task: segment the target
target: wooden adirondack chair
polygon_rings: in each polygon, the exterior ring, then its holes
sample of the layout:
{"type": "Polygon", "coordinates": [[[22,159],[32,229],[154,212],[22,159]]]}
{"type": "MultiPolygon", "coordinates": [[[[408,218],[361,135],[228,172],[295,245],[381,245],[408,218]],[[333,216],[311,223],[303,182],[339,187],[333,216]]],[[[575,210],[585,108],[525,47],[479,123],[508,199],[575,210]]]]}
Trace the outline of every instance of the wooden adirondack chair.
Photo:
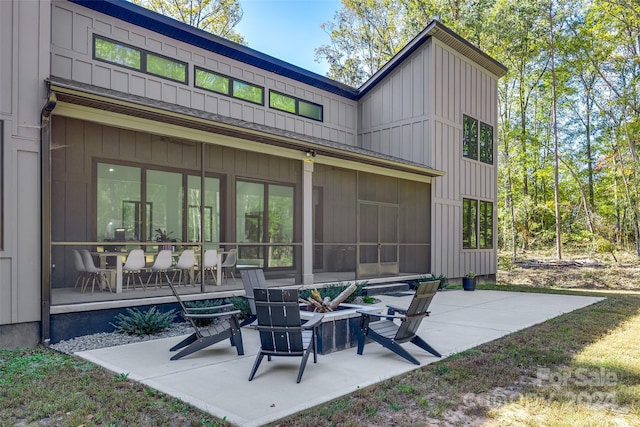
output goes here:
{"type": "Polygon", "coordinates": [[[176,290],[171,281],[167,282],[181,307],[183,317],[190,323],[195,332],[171,348],[170,351],[183,350],[171,357],[171,360],[176,360],[224,340],[228,338],[232,346],[235,346],[238,355],[244,355],[243,342],[238,317],[241,311],[237,310],[228,311],[234,304],[226,304],[215,306],[194,308],[186,307],[176,290]],[[196,319],[212,319],[213,323],[206,326],[198,326],[196,319]]]}
{"type": "Polygon", "coordinates": [[[256,307],[254,297],[254,290],[259,288],[263,289],[267,289],[267,283],[262,269],[242,269],[240,271],[241,277],[245,292],[245,297],[248,301],[250,307],[251,313],[239,326],[244,326],[253,323],[256,319],[256,307]]]}
{"type": "Polygon", "coordinates": [[[301,321],[299,304],[298,300],[299,296],[297,289],[255,289],[254,292],[258,324],[257,328],[260,337],[261,347],[249,377],[249,381],[252,380],[264,356],[270,361],[272,356],[302,356],[297,379],[298,384],[301,380],[310,352],[313,352],[314,363],[317,363],[316,342],[316,329],[323,317],[321,313],[316,313],[310,320],[303,325],[301,321]]]}
{"type": "Polygon", "coordinates": [[[387,314],[382,314],[360,311],[362,315],[361,320],[357,354],[362,355],[366,338],[370,338],[404,358],[418,366],[420,362],[399,344],[410,342],[436,356],[442,357],[437,351],[416,334],[423,318],[430,314],[427,310],[439,286],[440,281],[429,281],[420,283],[410,304],[406,309],[395,306],[389,305],[387,314]],[[381,320],[371,322],[372,317],[381,318],[381,320]],[[393,319],[400,319],[400,324],[395,323],[393,319]]]}

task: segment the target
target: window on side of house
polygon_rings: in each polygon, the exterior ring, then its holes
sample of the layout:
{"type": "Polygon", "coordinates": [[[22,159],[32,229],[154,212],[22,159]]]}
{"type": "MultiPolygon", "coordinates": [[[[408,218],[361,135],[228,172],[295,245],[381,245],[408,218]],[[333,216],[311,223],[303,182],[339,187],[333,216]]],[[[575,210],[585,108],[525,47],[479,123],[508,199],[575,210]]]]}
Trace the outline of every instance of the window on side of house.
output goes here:
{"type": "Polygon", "coordinates": [[[306,101],[274,91],[270,91],[269,98],[269,107],[275,109],[297,115],[319,121],[323,121],[323,106],[318,104],[313,103],[306,101]]]}
{"type": "Polygon", "coordinates": [[[127,45],[94,35],[94,58],[107,62],[141,71],[142,71],[142,60],[143,54],[142,50],[127,45]]]}
{"type": "Polygon", "coordinates": [[[463,249],[493,249],[493,203],[488,201],[480,201],[472,199],[463,199],[463,249]]]}
{"type": "Polygon", "coordinates": [[[477,233],[478,211],[478,201],[470,199],[463,199],[463,214],[462,218],[463,226],[463,249],[477,249],[477,233]]]}
{"type": "Polygon", "coordinates": [[[187,83],[187,71],[188,65],[183,62],[173,60],[163,56],[150,53],[146,53],[146,72],[154,75],[183,83],[187,83]]]}
{"type": "Polygon", "coordinates": [[[463,118],[463,156],[474,160],[478,160],[478,121],[468,116],[464,115],[463,118]]]}
{"type": "Polygon", "coordinates": [[[264,88],[253,84],[197,67],[195,69],[195,87],[211,91],[228,96],[243,100],[260,105],[264,105],[264,88]]]}
{"type": "Polygon", "coordinates": [[[187,74],[188,64],[184,62],[176,60],[122,43],[96,35],[94,35],[94,58],[98,60],[110,63],[179,82],[187,84],[187,74]]]}
{"type": "Polygon", "coordinates": [[[493,164],[493,126],[479,121],[476,119],[463,114],[463,157],[484,162],[482,163],[493,164]]]}
{"type": "Polygon", "coordinates": [[[245,100],[256,104],[263,105],[264,103],[264,93],[263,88],[249,83],[237,80],[234,79],[232,89],[232,96],[236,98],[245,100]]]}
{"type": "Polygon", "coordinates": [[[480,122],[480,142],[479,151],[480,161],[489,164],[493,164],[493,127],[487,124],[480,122]]]}
{"type": "Polygon", "coordinates": [[[204,89],[226,95],[230,95],[230,78],[222,75],[199,68],[195,68],[195,86],[199,88],[204,89]]]}
{"type": "Polygon", "coordinates": [[[479,243],[480,249],[493,249],[493,202],[481,201],[479,203],[479,243]]]}

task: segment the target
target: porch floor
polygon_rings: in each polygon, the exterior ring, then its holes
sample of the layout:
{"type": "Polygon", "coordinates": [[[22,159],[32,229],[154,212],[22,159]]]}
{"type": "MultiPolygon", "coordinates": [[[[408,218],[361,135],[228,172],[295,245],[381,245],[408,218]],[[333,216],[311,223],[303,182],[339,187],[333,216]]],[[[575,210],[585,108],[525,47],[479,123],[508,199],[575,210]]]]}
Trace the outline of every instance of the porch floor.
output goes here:
{"type": "MultiPolygon", "coordinates": [[[[242,357],[225,341],[176,361],[170,361],[169,348],[183,338],[177,337],[77,353],[80,357],[103,366],[115,373],[129,373],[128,377],[180,399],[231,423],[244,426],[259,426],[347,394],[367,386],[418,368],[376,343],[366,344],[363,356],[357,355],[355,348],[319,356],[317,365],[310,358],[300,384],[295,384],[300,358],[274,358],[271,362],[263,361],[253,381],[248,382],[248,376],[259,348],[259,338],[256,331],[249,326],[242,330],[245,353],[242,357]]],[[[457,353],[568,312],[593,304],[603,298],[575,296],[490,291],[442,291],[436,295],[430,307],[431,315],[422,322],[419,334],[445,357],[457,353]]],[[[381,304],[408,305],[411,296],[409,292],[379,296],[381,304]]],[[[439,359],[410,344],[403,345],[424,365],[439,359]]]]}

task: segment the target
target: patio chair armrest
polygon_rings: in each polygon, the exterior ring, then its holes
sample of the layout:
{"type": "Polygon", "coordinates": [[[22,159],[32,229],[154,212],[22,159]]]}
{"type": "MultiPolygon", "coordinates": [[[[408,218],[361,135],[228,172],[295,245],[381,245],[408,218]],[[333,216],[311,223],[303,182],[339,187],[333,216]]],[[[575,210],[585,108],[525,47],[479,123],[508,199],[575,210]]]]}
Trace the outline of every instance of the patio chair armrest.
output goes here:
{"type": "Polygon", "coordinates": [[[234,304],[224,304],[220,305],[207,307],[186,307],[187,312],[194,312],[195,315],[196,313],[197,312],[208,311],[212,310],[219,311],[225,309],[232,308],[234,304]]]}
{"type": "Polygon", "coordinates": [[[192,313],[183,313],[183,316],[187,318],[200,318],[204,319],[209,318],[214,318],[230,316],[236,316],[241,314],[241,310],[232,310],[234,311],[230,311],[215,313],[204,313],[200,314],[192,313]]]}
{"type": "Polygon", "coordinates": [[[302,329],[308,329],[316,327],[320,323],[324,316],[324,314],[320,313],[314,313],[310,319],[305,323],[302,325],[302,329]]]}
{"type": "Polygon", "coordinates": [[[394,306],[396,305],[389,305],[389,304],[385,306],[388,308],[388,314],[392,315],[396,312],[401,314],[405,314],[408,310],[408,308],[404,307],[394,306]]]}
{"type": "Polygon", "coordinates": [[[403,315],[399,315],[387,314],[379,313],[368,311],[360,310],[356,310],[356,312],[362,314],[363,316],[367,316],[380,318],[395,319],[403,319],[407,316],[403,315]]]}

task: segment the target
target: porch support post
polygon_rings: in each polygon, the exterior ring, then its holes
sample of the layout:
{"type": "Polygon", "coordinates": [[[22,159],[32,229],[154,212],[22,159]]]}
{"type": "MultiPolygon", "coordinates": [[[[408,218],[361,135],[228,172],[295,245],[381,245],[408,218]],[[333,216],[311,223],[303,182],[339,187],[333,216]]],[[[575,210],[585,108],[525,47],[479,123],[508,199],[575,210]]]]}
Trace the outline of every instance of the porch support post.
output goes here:
{"type": "Polygon", "coordinates": [[[303,161],[302,191],[303,195],[302,214],[302,241],[303,245],[302,252],[302,284],[307,285],[312,285],[314,280],[313,273],[313,202],[312,198],[313,192],[313,186],[312,182],[314,165],[313,158],[305,158],[303,161]]]}

